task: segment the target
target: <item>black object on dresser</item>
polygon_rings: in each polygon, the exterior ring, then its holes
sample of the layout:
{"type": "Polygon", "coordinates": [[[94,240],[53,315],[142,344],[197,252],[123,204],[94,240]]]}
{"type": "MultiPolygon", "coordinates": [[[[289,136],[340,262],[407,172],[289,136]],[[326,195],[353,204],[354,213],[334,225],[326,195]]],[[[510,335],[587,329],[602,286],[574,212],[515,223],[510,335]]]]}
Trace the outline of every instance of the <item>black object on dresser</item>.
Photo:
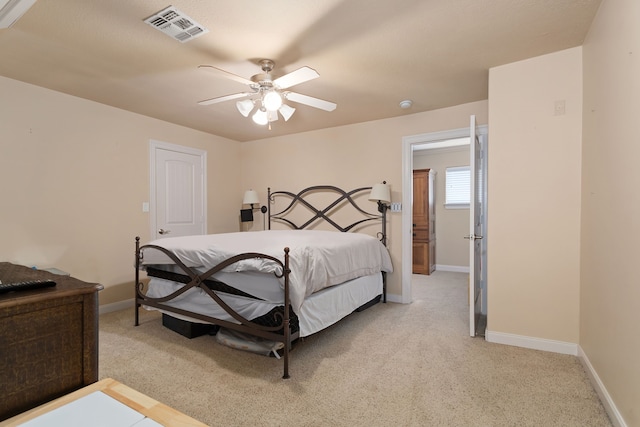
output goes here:
{"type": "Polygon", "coordinates": [[[84,282],[74,278],[0,261],[0,282],[7,283],[46,280],[55,281],[56,286],[27,290],[19,290],[0,294],[0,421],[92,383],[98,381],[98,291],[104,288],[99,284],[84,282]]]}

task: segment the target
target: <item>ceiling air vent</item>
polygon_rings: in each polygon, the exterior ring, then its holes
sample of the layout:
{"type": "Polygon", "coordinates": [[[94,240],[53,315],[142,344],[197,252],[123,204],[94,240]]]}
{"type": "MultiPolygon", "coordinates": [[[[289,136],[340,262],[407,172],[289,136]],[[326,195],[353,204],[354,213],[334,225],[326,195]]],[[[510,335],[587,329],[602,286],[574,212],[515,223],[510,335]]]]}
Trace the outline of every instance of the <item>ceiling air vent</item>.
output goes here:
{"type": "Polygon", "coordinates": [[[205,28],[183,13],[179,11],[173,6],[170,6],[145,19],[144,22],[175,39],[183,43],[204,34],[208,33],[209,30],[205,28]]]}

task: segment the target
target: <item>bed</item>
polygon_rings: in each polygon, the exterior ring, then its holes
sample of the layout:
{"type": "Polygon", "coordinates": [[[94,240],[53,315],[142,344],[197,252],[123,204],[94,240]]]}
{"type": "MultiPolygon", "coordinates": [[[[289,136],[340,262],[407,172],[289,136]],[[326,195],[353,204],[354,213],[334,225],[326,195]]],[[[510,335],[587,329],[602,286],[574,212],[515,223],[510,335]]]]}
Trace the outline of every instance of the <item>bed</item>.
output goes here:
{"type": "Polygon", "coordinates": [[[267,230],[179,237],[163,238],[141,245],[140,238],[136,238],[135,284],[135,326],[139,324],[139,308],[158,310],[176,319],[214,325],[280,344],[284,367],[283,378],[288,378],[289,354],[292,342],[320,331],[349,315],[386,299],[386,274],[394,271],[386,245],[386,209],[371,213],[361,207],[372,187],[363,187],[348,191],[332,186],[313,186],[296,193],[268,189],[267,230]],[[140,279],[141,271],[150,279],[145,286],[140,279]],[[347,225],[341,225],[344,219],[348,219],[347,225]]]}

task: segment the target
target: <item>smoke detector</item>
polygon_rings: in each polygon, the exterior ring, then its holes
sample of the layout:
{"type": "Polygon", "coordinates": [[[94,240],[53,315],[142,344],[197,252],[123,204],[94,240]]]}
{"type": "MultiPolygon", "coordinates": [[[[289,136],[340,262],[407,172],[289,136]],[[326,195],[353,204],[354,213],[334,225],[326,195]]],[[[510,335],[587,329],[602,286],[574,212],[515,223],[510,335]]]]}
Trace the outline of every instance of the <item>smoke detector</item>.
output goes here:
{"type": "Polygon", "coordinates": [[[209,32],[209,30],[202,26],[182,12],[172,6],[170,6],[145,19],[144,22],[155,28],[178,41],[184,43],[209,32]]]}
{"type": "Polygon", "coordinates": [[[413,102],[410,100],[404,100],[400,102],[399,105],[402,109],[407,109],[411,107],[413,102]]]}

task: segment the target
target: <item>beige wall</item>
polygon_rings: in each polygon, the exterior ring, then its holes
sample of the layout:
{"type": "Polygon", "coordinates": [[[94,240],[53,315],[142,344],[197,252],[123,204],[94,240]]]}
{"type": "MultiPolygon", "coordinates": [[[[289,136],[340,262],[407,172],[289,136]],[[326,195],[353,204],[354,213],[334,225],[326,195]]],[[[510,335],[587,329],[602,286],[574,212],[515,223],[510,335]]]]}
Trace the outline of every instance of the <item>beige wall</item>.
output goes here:
{"type": "MultiPolygon", "coordinates": [[[[345,188],[366,186],[386,179],[391,185],[393,202],[402,202],[402,136],[467,127],[470,114],[475,114],[480,124],[487,124],[487,101],[481,101],[429,112],[283,137],[240,143],[12,80],[0,77],[0,115],[2,122],[0,129],[0,199],[6,202],[0,225],[0,259],[41,268],[56,267],[86,281],[102,283],[106,289],[100,293],[101,305],[130,299],[133,276],[133,244],[135,236],[140,235],[143,241],[149,238],[149,215],[142,212],[142,203],[149,200],[149,139],[202,149],[208,152],[208,231],[212,233],[239,230],[238,216],[244,189],[256,188],[264,204],[267,187],[293,190],[319,184],[331,184],[345,188]]],[[[389,244],[396,271],[389,278],[390,293],[401,294],[401,213],[390,213],[388,230],[389,244]]],[[[254,227],[261,230],[260,213],[254,227]]]]}
{"type": "Polygon", "coordinates": [[[142,203],[149,200],[149,139],[204,149],[208,152],[208,231],[213,232],[238,230],[238,208],[242,196],[239,181],[239,143],[225,139],[5,78],[0,77],[0,196],[2,202],[0,260],[42,268],[57,267],[85,281],[102,283],[106,289],[100,293],[101,304],[127,299],[132,297],[134,237],[139,234],[143,240],[150,238],[149,213],[142,213],[142,203]]]}
{"type": "Polygon", "coordinates": [[[582,60],[581,47],[563,51],[491,69],[489,79],[488,203],[488,331],[577,344],[579,337],[579,290],[582,90],[582,60]],[[565,101],[565,114],[555,115],[556,101],[565,101]]]}
{"type": "Polygon", "coordinates": [[[447,166],[469,166],[469,146],[461,148],[442,150],[424,150],[414,152],[414,169],[423,169],[428,168],[436,171],[435,186],[436,240],[436,265],[469,268],[469,242],[462,237],[469,234],[469,209],[446,209],[444,205],[446,184],[445,175],[447,166]]]}
{"type": "MultiPolygon", "coordinates": [[[[402,201],[402,137],[411,135],[462,128],[468,126],[470,115],[475,114],[479,124],[487,124],[487,101],[481,101],[424,113],[412,114],[395,118],[327,129],[276,138],[270,138],[242,143],[242,188],[252,188],[259,192],[261,201],[266,201],[266,188],[296,191],[312,185],[328,184],[348,189],[371,185],[385,180],[391,185],[393,202],[404,202],[403,209],[411,209],[409,201],[402,201]]],[[[401,263],[402,251],[401,228],[401,213],[390,213],[388,232],[389,236],[388,242],[395,271],[389,277],[389,293],[397,296],[401,294],[401,263]]],[[[257,221],[256,228],[261,229],[262,223],[257,221]]]]}
{"type": "Polygon", "coordinates": [[[640,334],[637,329],[640,322],[640,281],[636,266],[639,253],[637,237],[640,233],[640,198],[638,188],[640,181],[640,169],[637,164],[640,157],[640,133],[638,127],[640,107],[640,4],[637,0],[604,0],[583,46],[584,76],[582,229],[580,345],[613,399],[621,415],[629,426],[640,426],[640,334]]]}

